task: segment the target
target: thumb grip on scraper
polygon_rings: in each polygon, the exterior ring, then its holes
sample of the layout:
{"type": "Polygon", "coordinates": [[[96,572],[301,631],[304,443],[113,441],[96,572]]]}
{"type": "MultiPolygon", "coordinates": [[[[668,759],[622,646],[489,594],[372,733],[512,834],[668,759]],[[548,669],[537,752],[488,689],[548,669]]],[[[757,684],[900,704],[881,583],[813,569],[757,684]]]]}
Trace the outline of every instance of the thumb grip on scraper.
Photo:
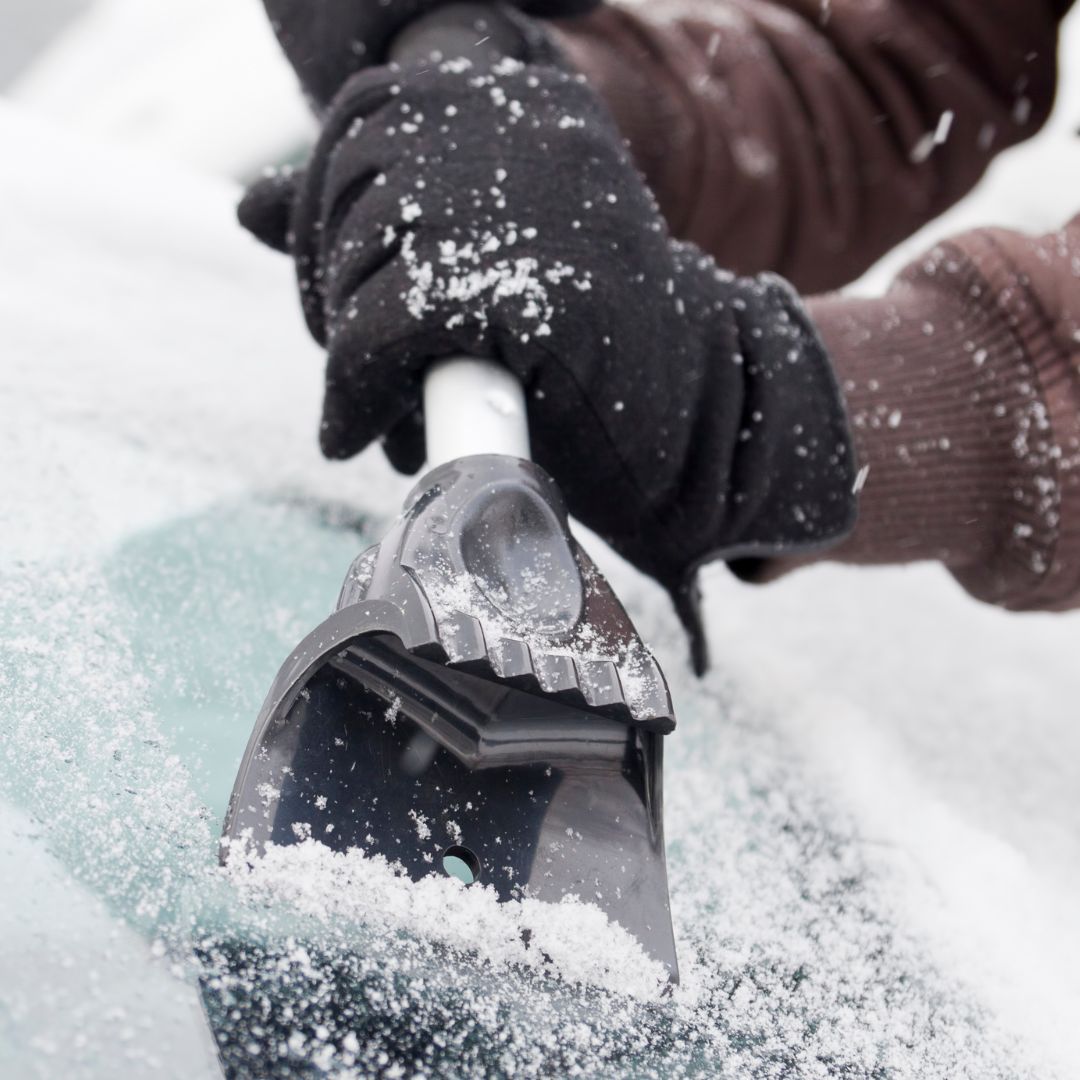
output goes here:
{"type": "MultiPolygon", "coordinates": [[[[434,362],[425,375],[423,397],[427,464],[430,469],[462,457],[480,454],[504,454],[524,459],[531,457],[524,394],[520,383],[510,371],[491,361],[455,356],[434,362]]],[[[456,3],[442,7],[410,24],[398,37],[390,51],[395,62],[407,62],[464,57],[490,63],[502,56],[515,56],[522,48],[521,32],[494,7],[479,3],[456,3]]]]}

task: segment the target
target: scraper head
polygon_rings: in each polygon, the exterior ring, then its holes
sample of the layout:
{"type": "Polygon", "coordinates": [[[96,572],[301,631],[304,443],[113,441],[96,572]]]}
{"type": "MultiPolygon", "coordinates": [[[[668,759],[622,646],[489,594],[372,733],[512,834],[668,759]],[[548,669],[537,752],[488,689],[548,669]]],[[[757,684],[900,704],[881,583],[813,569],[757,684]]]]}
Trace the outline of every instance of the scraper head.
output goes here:
{"type": "Polygon", "coordinates": [[[530,897],[553,902],[571,894],[602,908],[678,979],[669,908],[662,819],[662,736],[675,726],[666,682],[608,585],[569,533],[564,506],[554,484],[536,465],[502,455],[464,458],[427,474],[410,496],[404,513],[383,543],[359,556],[348,573],[336,612],[303,641],[278,674],[245,752],[224,826],[222,859],[237,840],[247,852],[314,839],[337,851],[357,848],[399,864],[415,880],[433,872],[493,886],[501,900],[530,897]]]}

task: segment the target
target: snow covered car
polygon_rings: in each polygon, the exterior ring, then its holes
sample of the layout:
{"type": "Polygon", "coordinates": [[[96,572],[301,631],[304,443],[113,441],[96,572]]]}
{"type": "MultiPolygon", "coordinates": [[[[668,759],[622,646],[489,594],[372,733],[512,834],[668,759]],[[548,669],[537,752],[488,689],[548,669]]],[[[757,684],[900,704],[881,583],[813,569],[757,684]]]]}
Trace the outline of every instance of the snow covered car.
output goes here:
{"type": "MultiPolygon", "coordinates": [[[[1080,1002],[1080,871],[1078,616],[1015,619],[966,599],[939,569],[816,569],[762,592],[711,570],[706,595],[715,671],[697,682],[664,594],[608,553],[600,561],[669,674],[681,724],[667,745],[666,820],[673,917],[683,979],[666,989],[604,922],[574,910],[543,951],[524,947],[521,920],[481,889],[445,879],[419,889],[382,865],[313,855],[300,873],[268,863],[244,875],[219,868],[216,847],[232,779],[265,688],[294,642],[331,609],[346,567],[396,511],[407,485],[374,454],[329,466],[315,446],[322,361],[291,298],[291,268],[260,251],[235,225],[236,185],[54,126],[31,109],[0,104],[6,222],[0,276],[0,478],[0,1022],[0,1073],[12,1076],[665,1076],[1041,1077],[1074,1073],[1074,1025],[1080,1002]]],[[[1066,154],[1052,131],[1046,154],[1066,154]]],[[[222,171],[251,172],[235,158],[222,171]]]]}

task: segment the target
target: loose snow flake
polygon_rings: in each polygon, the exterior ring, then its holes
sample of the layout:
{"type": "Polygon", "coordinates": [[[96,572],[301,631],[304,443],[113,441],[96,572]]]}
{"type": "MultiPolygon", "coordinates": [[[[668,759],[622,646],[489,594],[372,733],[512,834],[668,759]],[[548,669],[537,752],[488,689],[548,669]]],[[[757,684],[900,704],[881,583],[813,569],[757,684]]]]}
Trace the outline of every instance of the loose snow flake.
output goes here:
{"type": "Polygon", "coordinates": [[[464,244],[450,238],[439,242],[437,261],[421,259],[416,252],[414,238],[409,234],[403,239],[401,251],[410,285],[403,298],[407,310],[416,319],[421,319],[442,305],[461,305],[483,325],[487,325],[487,309],[500,304],[515,303],[517,316],[535,325],[531,332],[543,336],[551,332],[550,324],[556,312],[550,289],[575,276],[575,269],[560,261],[543,268],[536,257],[493,258],[494,254],[517,238],[512,225],[503,236],[492,231],[464,244]]]}
{"type": "Polygon", "coordinates": [[[408,816],[413,822],[419,839],[423,841],[427,840],[431,838],[431,830],[425,815],[415,810],[408,810],[408,816]]]}

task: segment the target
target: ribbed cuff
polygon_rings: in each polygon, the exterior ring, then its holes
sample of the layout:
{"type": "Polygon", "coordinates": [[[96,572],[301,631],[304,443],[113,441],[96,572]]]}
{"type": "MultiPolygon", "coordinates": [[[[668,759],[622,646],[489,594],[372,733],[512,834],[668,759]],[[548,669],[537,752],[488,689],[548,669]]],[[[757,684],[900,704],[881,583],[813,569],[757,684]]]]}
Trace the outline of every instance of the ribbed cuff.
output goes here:
{"type": "MultiPolygon", "coordinates": [[[[1068,368],[1059,344],[1013,268],[997,255],[987,234],[974,234],[963,244],[939,248],[909,270],[882,300],[855,300],[833,295],[810,302],[810,312],[828,348],[844,392],[861,470],[858,524],[849,539],[828,553],[830,559],[858,563],[899,563],[930,559],[944,563],[969,592],[981,599],[1018,610],[1064,606],[1080,587],[1077,576],[1079,492],[1073,475],[1063,476],[1060,467],[1061,430],[1077,428],[1076,393],[1055,392],[1068,368]]],[[[754,578],[767,581],[794,567],[795,562],[778,560],[758,566],[754,578]]]]}

